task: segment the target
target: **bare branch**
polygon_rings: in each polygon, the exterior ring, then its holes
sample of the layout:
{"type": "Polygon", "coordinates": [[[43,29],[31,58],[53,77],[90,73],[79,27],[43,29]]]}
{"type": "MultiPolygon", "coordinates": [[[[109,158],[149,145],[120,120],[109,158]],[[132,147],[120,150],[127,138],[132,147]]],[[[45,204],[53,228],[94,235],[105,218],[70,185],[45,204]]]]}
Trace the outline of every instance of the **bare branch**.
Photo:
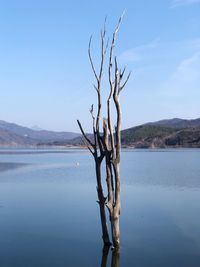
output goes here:
{"type": "Polygon", "coordinates": [[[97,83],[97,92],[98,106],[97,110],[96,127],[97,139],[99,147],[101,154],[102,156],[103,154],[103,148],[101,139],[99,129],[99,125],[101,113],[101,84],[103,72],[104,60],[106,49],[104,48],[105,44],[106,26],[106,20],[105,18],[104,27],[103,31],[101,31],[101,57],[99,73],[97,83]]]}
{"type": "Polygon", "coordinates": [[[120,74],[119,77],[120,75],[120,80],[122,80],[125,72],[126,70],[126,65],[123,70],[122,72],[120,68],[120,74]]]}
{"type": "Polygon", "coordinates": [[[79,120],[77,120],[77,122],[81,131],[81,132],[85,139],[90,145],[90,146],[94,148],[94,145],[91,141],[87,136],[85,133],[79,120]]]}
{"type": "Polygon", "coordinates": [[[131,75],[131,73],[130,71],[125,81],[121,86],[120,84],[118,91],[118,96],[120,93],[123,89],[127,83],[131,75]]]}
{"type": "Polygon", "coordinates": [[[94,153],[90,147],[87,143],[84,138],[81,138],[81,139],[85,145],[86,145],[88,149],[91,153],[94,157],[94,153]]]}
{"type": "MultiPolygon", "coordinates": [[[[112,64],[113,50],[115,45],[115,41],[117,36],[118,31],[120,27],[121,22],[124,15],[124,11],[122,15],[120,18],[113,34],[112,41],[110,49],[109,64],[109,78],[110,86],[111,90],[112,91],[113,89],[112,74],[112,64]]],[[[109,99],[111,97],[112,93],[113,92],[111,92],[110,93],[109,99]]]]}
{"type": "Polygon", "coordinates": [[[117,34],[117,32],[118,32],[123,18],[125,13],[125,10],[124,10],[118,21],[116,28],[114,33],[117,34]]]}
{"type": "Polygon", "coordinates": [[[95,120],[94,111],[94,107],[92,103],[90,111],[93,122],[93,130],[94,144],[94,152],[97,157],[97,135],[95,127],[95,120]]]}
{"type": "MultiPolygon", "coordinates": [[[[114,48],[117,35],[118,32],[125,12],[125,10],[119,19],[116,27],[114,31],[110,48],[109,63],[108,73],[109,75],[110,93],[108,97],[107,103],[108,121],[108,126],[110,134],[111,140],[111,147],[113,154],[114,158],[115,156],[115,148],[113,131],[112,127],[111,118],[110,103],[111,97],[113,94],[115,89],[116,90],[117,90],[116,77],[115,78],[115,82],[113,82],[112,77],[112,69],[113,65],[112,61],[113,55],[113,50],[114,48]]],[[[115,73],[116,75],[116,70],[115,73]]]]}
{"type": "Polygon", "coordinates": [[[98,90],[96,85],[94,83],[93,85],[94,89],[97,91],[98,90]]]}
{"type": "Polygon", "coordinates": [[[119,82],[120,82],[119,78],[119,74],[118,67],[117,59],[115,56],[115,79],[114,86],[114,90],[113,94],[114,96],[118,94],[117,93],[119,86],[119,82]]]}
{"type": "Polygon", "coordinates": [[[89,42],[88,49],[88,53],[91,66],[96,79],[98,82],[98,78],[94,65],[93,60],[91,54],[91,45],[92,37],[91,35],[89,42]]]}
{"type": "Polygon", "coordinates": [[[93,125],[93,129],[95,126],[95,122],[94,109],[94,105],[92,104],[90,109],[91,117],[92,115],[93,125]]]}
{"type": "Polygon", "coordinates": [[[101,61],[99,75],[99,80],[100,82],[102,77],[103,71],[104,57],[107,49],[107,45],[106,43],[106,48],[104,48],[105,44],[104,46],[105,41],[106,31],[106,22],[107,18],[105,18],[104,25],[104,27],[102,31],[101,32],[101,61]]]}
{"type": "Polygon", "coordinates": [[[106,54],[108,47],[109,43],[109,39],[108,37],[104,51],[104,56],[106,54]]]}
{"type": "Polygon", "coordinates": [[[105,16],[104,23],[104,32],[106,35],[106,28],[107,16],[105,16]]]}

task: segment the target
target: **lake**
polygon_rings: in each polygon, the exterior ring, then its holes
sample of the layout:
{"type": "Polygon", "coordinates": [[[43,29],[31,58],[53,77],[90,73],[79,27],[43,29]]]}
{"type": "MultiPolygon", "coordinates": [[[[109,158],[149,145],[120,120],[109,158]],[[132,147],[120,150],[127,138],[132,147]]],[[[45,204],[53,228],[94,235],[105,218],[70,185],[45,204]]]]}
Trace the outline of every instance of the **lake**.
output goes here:
{"type": "Polygon", "coordinates": [[[111,252],[102,254],[102,245],[98,205],[96,201],[96,186],[93,159],[87,151],[76,149],[0,149],[0,267],[68,267],[112,267],[200,267],[200,150],[196,149],[162,150],[124,150],[122,154],[121,175],[121,196],[122,200],[121,223],[121,245],[120,258],[116,258],[111,252]]]}

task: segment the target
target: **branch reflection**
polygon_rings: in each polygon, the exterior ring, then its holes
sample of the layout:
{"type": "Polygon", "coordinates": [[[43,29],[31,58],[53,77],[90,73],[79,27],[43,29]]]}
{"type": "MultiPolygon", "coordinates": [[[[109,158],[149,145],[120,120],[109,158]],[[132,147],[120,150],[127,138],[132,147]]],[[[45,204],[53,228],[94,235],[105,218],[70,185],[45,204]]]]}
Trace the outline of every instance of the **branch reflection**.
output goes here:
{"type": "MultiPolygon", "coordinates": [[[[112,256],[111,262],[111,266],[110,267],[120,267],[120,255],[119,250],[111,250],[112,256]]],[[[110,247],[106,246],[104,246],[102,252],[102,254],[101,267],[108,267],[107,265],[109,252],[110,251],[110,247]]]]}

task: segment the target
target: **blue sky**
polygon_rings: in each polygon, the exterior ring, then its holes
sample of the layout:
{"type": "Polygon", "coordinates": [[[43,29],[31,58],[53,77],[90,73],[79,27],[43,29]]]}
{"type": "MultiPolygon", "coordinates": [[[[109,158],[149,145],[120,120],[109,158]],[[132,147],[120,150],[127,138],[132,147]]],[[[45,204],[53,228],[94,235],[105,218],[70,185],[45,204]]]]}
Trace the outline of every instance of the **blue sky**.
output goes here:
{"type": "MultiPolygon", "coordinates": [[[[111,34],[121,13],[126,9],[126,13],[118,37],[115,52],[121,66],[126,65],[128,70],[132,70],[132,76],[121,98],[123,113],[123,128],[130,127],[144,122],[176,117],[187,118],[195,118],[200,117],[199,99],[200,98],[200,0],[133,0],[125,1],[103,0],[99,1],[79,0],[69,1],[65,0],[0,0],[0,119],[28,126],[37,125],[44,129],[78,131],[76,121],[78,117],[89,132],[91,122],[88,110],[92,103],[96,103],[95,93],[92,84],[94,80],[88,59],[87,50],[89,36],[93,34],[92,54],[98,64],[99,32],[104,20],[105,15],[107,15],[107,35],[111,34]]],[[[108,87],[105,80],[103,89],[103,98],[106,99],[108,87]]]]}

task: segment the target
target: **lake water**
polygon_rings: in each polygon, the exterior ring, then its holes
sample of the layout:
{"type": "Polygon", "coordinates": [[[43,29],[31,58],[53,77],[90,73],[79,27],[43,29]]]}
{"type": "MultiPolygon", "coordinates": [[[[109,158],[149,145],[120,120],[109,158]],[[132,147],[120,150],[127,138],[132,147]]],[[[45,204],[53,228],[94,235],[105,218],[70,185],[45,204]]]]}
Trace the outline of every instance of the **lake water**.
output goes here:
{"type": "Polygon", "coordinates": [[[121,247],[120,258],[115,257],[110,250],[105,266],[106,254],[102,254],[102,245],[98,207],[96,202],[96,187],[93,160],[90,154],[86,151],[68,149],[68,150],[11,150],[0,149],[0,267],[7,267],[87,267],[170,267],[200,267],[200,150],[189,150],[185,149],[175,150],[127,150],[122,152],[122,170],[121,187],[122,201],[121,224],[121,247]]]}

